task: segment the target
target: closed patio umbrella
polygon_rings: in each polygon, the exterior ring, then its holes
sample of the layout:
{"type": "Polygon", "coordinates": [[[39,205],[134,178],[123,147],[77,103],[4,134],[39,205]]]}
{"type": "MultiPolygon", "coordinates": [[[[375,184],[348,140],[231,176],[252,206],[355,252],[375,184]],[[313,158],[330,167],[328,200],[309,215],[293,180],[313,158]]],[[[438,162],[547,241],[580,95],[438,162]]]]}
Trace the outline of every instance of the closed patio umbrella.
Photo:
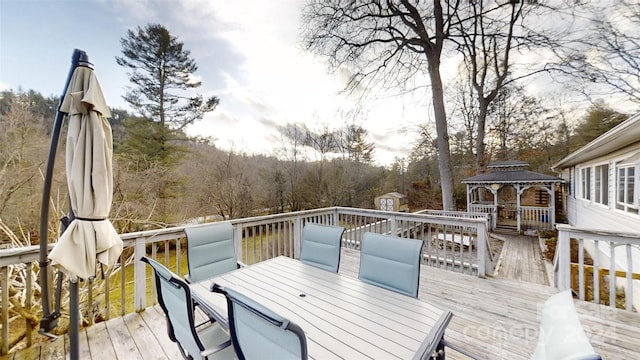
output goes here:
{"type": "Polygon", "coordinates": [[[52,264],[60,267],[71,278],[70,311],[71,357],[74,358],[74,337],[77,333],[77,299],[77,280],[95,277],[96,261],[109,267],[113,266],[123,249],[122,241],[111,223],[107,218],[112,202],[113,183],[112,170],[112,137],[111,128],[107,119],[110,113],[93,69],[86,66],[77,66],[74,71],[59,111],[69,114],[65,161],[71,211],[71,222],[49,254],[52,264]],[[73,299],[76,290],[75,305],[73,299]]]}
{"type": "Polygon", "coordinates": [[[60,110],[69,114],[66,150],[66,171],[69,191],[70,203],[74,218],[49,255],[54,265],[62,267],[70,276],[85,279],[95,276],[96,260],[109,267],[115,263],[123,248],[122,240],[107,217],[112,203],[113,182],[112,171],[112,137],[111,128],[107,119],[110,114],[96,76],[92,69],[80,66],[76,68],[60,110]]]}

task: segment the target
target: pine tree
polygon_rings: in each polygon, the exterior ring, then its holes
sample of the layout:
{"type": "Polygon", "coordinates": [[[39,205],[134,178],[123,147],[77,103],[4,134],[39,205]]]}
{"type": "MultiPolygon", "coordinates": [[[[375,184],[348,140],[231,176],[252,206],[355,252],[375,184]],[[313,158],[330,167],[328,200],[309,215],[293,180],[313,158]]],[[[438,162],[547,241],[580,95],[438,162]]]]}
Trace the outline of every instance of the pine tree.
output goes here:
{"type": "Polygon", "coordinates": [[[184,49],[184,43],[180,42],[177,37],[171,35],[168,29],[159,24],[148,24],[145,28],[137,27],[135,31],[128,29],[126,37],[121,39],[123,57],[115,57],[118,64],[129,69],[129,79],[133,85],[123,98],[139,116],[157,122],[162,126],[175,130],[179,130],[200,119],[208,112],[213,111],[220,101],[216,96],[204,100],[202,95],[196,95],[190,96],[190,90],[201,86],[201,82],[193,80],[192,75],[198,68],[195,62],[190,56],[190,51],[184,49]]]}

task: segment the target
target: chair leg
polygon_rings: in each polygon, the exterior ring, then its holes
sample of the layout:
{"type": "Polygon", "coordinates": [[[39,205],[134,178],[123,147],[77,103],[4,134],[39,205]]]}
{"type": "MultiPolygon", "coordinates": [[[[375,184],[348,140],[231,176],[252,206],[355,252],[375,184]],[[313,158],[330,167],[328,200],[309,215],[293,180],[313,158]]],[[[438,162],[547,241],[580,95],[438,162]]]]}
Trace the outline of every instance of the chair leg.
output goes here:
{"type": "Polygon", "coordinates": [[[439,342],[436,348],[436,350],[432,353],[431,358],[433,360],[445,360],[445,343],[444,336],[439,342]]]}

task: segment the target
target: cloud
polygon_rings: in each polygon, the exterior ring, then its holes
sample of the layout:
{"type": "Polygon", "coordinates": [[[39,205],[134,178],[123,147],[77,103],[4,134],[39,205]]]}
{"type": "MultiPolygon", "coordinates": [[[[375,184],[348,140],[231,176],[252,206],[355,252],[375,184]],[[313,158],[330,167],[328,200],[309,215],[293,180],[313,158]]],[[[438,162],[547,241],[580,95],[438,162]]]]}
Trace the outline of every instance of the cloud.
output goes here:
{"type": "Polygon", "coordinates": [[[260,123],[264,126],[269,129],[278,130],[281,128],[281,127],[282,126],[272,119],[270,118],[265,117],[258,119],[259,124],[260,123]]]}

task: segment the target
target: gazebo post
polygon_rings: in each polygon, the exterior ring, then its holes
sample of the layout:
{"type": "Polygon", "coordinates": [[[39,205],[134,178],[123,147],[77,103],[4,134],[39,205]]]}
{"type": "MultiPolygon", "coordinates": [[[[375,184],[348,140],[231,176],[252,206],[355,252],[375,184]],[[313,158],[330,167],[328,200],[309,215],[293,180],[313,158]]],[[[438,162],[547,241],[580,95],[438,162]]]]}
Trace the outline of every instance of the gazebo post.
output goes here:
{"type": "Polygon", "coordinates": [[[494,204],[493,205],[493,209],[492,220],[493,224],[492,228],[495,229],[497,225],[498,209],[498,190],[494,190],[491,186],[489,188],[493,195],[493,200],[494,204]]]}
{"type": "Polygon", "coordinates": [[[555,225],[555,183],[551,183],[550,204],[550,214],[549,218],[550,224],[552,228],[553,229],[555,225]]]}
{"type": "Polygon", "coordinates": [[[516,198],[517,202],[517,212],[516,210],[517,218],[517,230],[520,234],[521,230],[521,212],[522,214],[521,207],[521,194],[522,196],[520,185],[521,184],[515,184],[517,196],[516,198]]]}

